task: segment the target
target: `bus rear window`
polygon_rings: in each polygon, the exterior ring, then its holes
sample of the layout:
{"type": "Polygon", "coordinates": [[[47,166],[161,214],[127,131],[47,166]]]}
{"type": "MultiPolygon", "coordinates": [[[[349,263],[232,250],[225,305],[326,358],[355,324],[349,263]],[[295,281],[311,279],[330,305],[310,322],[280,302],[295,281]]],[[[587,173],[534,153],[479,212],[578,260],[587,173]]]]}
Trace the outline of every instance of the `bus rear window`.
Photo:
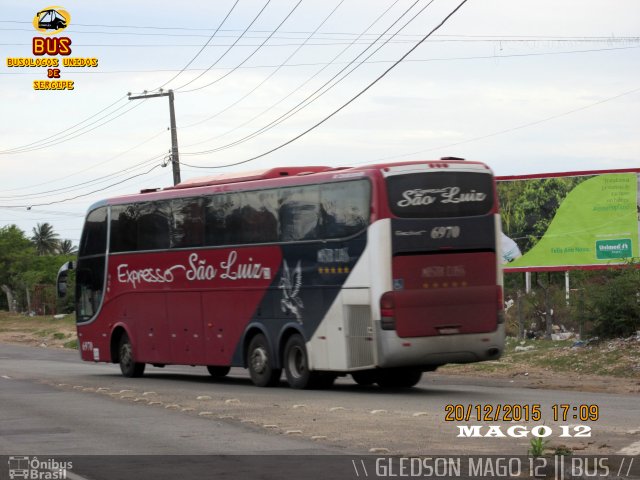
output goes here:
{"type": "Polygon", "coordinates": [[[387,180],[390,208],[394,215],[405,218],[431,218],[458,217],[482,215],[489,213],[494,205],[492,175],[485,173],[463,172],[446,171],[448,172],[431,172],[417,173],[389,176],[387,180]]]}

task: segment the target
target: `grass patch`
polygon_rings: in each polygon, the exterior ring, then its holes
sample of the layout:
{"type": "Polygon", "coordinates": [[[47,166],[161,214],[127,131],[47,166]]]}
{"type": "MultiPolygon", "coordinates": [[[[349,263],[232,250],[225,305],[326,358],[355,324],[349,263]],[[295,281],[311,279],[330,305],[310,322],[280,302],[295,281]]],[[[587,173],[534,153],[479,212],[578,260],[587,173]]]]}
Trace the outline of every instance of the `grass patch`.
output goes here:
{"type": "Polygon", "coordinates": [[[78,348],[78,341],[77,339],[73,339],[63,344],[64,348],[77,350],[78,348]]]}
{"type": "Polygon", "coordinates": [[[5,311],[0,311],[0,342],[4,339],[9,342],[15,341],[16,338],[20,338],[20,343],[24,343],[43,342],[50,345],[61,345],[65,339],[70,339],[75,336],[76,327],[75,324],[75,315],[71,314],[61,318],[55,318],[51,315],[45,316],[30,316],[15,314],[11,314],[5,311]]]}

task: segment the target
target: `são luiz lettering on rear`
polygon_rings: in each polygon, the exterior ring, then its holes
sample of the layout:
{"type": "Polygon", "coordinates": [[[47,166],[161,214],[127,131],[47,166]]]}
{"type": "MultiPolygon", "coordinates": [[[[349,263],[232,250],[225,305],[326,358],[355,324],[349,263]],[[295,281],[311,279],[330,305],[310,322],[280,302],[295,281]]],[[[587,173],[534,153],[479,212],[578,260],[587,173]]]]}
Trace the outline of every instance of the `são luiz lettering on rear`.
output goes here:
{"type": "Polygon", "coordinates": [[[498,244],[500,227],[492,171],[482,163],[448,159],[345,168],[315,167],[280,168],[190,180],[170,188],[103,200],[91,206],[86,217],[76,265],[64,264],[59,273],[59,292],[65,291],[70,267],[75,266],[77,327],[82,360],[119,363],[124,376],[142,376],[146,365],[161,367],[172,364],[206,366],[212,376],[225,376],[231,367],[245,367],[258,387],[278,383],[283,372],[292,388],[329,387],[337,376],[350,375],[359,384],[411,388],[425,372],[447,363],[466,363],[499,358],[503,349],[502,282],[498,244]]]}

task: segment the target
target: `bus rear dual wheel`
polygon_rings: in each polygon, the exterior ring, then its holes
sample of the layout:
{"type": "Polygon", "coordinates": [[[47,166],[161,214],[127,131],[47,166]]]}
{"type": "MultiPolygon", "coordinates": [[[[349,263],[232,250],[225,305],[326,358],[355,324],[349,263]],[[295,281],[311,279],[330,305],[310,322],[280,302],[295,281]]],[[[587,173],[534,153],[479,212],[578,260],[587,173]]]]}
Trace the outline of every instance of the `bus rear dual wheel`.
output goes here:
{"type": "Polygon", "coordinates": [[[321,389],[331,387],[336,379],[336,375],[330,372],[310,371],[308,368],[308,357],[304,340],[302,336],[298,334],[294,334],[287,340],[284,351],[284,368],[288,383],[292,388],[299,389],[321,389]]]}
{"type": "MultiPolygon", "coordinates": [[[[308,369],[308,357],[304,340],[300,334],[294,334],[287,340],[284,350],[283,362],[286,377],[290,387],[298,389],[329,388],[335,380],[336,375],[326,372],[313,372],[308,369]]],[[[269,345],[264,335],[256,334],[249,343],[247,362],[250,375],[254,384],[261,387],[268,387],[277,385],[281,376],[282,369],[273,367],[274,362],[271,357],[269,345]]]]}

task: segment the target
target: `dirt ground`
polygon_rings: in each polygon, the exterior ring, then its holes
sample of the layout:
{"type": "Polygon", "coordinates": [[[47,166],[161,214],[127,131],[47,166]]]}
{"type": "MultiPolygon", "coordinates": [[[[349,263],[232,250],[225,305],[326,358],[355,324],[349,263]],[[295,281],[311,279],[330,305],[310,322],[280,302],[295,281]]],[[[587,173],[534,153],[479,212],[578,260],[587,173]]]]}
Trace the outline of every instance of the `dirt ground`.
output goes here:
{"type": "Polygon", "coordinates": [[[560,372],[532,366],[525,368],[513,366],[499,372],[490,372],[479,370],[472,365],[466,366],[451,365],[439,369],[435,374],[451,376],[473,376],[485,380],[498,381],[511,384],[515,386],[536,389],[551,389],[577,391],[627,394],[640,393],[640,378],[615,377],[603,375],[594,375],[560,372]]]}

